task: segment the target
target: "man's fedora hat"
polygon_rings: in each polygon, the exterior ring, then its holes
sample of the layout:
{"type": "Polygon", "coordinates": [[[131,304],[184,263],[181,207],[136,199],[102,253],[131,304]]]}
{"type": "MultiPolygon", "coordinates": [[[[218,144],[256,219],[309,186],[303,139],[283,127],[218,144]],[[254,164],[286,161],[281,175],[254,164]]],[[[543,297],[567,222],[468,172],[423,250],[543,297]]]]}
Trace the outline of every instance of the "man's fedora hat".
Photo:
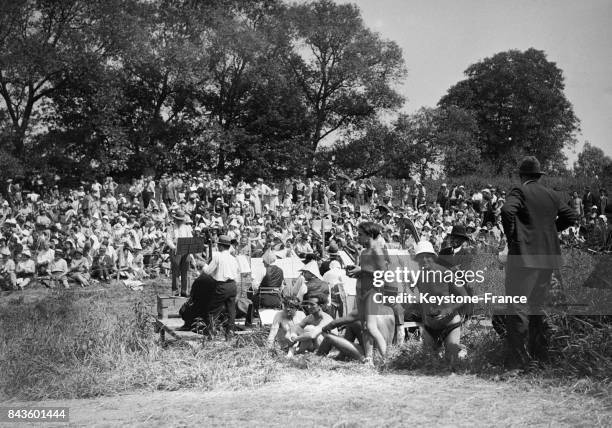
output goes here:
{"type": "Polygon", "coordinates": [[[459,225],[454,225],[450,234],[450,236],[458,237],[467,240],[471,240],[471,237],[467,234],[465,226],[461,225],[457,224],[459,225]]]}
{"type": "Polygon", "coordinates": [[[226,235],[220,235],[218,239],[218,244],[221,245],[229,247],[231,246],[231,239],[226,235]]]}
{"type": "Polygon", "coordinates": [[[541,171],[540,167],[540,163],[536,157],[532,156],[525,156],[522,161],[519,168],[519,174],[532,175],[544,175],[545,173],[541,171]]]}
{"type": "Polygon", "coordinates": [[[180,210],[176,210],[172,215],[172,216],[175,220],[184,221],[186,220],[185,212],[184,211],[179,209],[180,210]]]}

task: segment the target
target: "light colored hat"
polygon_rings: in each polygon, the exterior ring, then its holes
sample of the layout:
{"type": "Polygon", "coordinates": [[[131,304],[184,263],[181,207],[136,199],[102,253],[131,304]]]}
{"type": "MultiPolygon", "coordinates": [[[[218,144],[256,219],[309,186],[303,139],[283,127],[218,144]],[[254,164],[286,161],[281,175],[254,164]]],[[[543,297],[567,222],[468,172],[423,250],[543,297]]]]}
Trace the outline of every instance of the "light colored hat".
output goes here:
{"type": "Polygon", "coordinates": [[[424,254],[431,254],[436,255],[436,253],[431,242],[429,241],[421,241],[417,243],[415,250],[415,255],[424,254]]]}
{"type": "Polygon", "coordinates": [[[183,211],[179,209],[180,210],[178,210],[172,214],[172,216],[175,220],[184,221],[186,220],[185,214],[184,211],[183,211]]]}
{"type": "Polygon", "coordinates": [[[319,279],[322,279],[317,262],[314,260],[312,260],[306,264],[300,271],[307,271],[311,273],[319,279]]]}

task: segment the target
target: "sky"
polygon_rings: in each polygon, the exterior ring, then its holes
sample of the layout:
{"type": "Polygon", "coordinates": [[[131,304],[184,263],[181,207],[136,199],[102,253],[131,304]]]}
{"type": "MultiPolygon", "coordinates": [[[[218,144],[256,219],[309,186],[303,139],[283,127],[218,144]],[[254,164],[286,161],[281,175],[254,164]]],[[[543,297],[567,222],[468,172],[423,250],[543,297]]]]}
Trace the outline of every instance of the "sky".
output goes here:
{"type": "Polygon", "coordinates": [[[549,61],[555,62],[565,75],[565,93],[581,123],[581,132],[577,135],[578,143],[572,151],[566,151],[570,167],[586,141],[604,150],[605,154],[612,157],[612,0],[342,0],[334,0],[338,3],[354,3],[361,9],[365,24],[384,38],[395,41],[402,49],[408,72],[404,85],[398,89],[407,99],[403,110],[410,113],[424,106],[433,107],[452,85],[465,78],[463,73],[468,66],[502,51],[517,49],[523,51],[531,47],[545,52],[549,61]]]}

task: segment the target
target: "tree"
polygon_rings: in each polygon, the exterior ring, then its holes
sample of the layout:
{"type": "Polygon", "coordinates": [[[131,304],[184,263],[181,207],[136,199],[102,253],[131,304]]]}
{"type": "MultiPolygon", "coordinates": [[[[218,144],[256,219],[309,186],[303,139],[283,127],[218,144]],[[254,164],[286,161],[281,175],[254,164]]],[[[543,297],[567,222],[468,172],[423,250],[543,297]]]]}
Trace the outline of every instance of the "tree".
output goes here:
{"type": "Polygon", "coordinates": [[[77,76],[87,75],[99,65],[113,57],[117,48],[117,42],[126,39],[122,29],[128,28],[118,12],[130,3],[126,0],[95,0],[91,1],[77,0],[1,0],[0,5],[0,88],[1,108],[6,111],[12,136],[9,150],[23,160],[25,152],[25,142],[33,117],[38,114],[37,107],[77,76]]]}
{"type": "Polygon", "coordinates": [[[602,149],[592,145],[588,142],[585,142],[583,149],[578,155],[577,159],[574,163],[574,170],[577,176],[595,180],[598,179],[603,179],[608,171],[612,168],[612,158],[605,155],[602,149]]]}
{"type": "MultiPolygon", "coordinates": [[[[404,150],[410,152],[410,156],[414,161],[414,168],[419,175],[422,181],[435,170],[434,168],[441,158],[442,154],[442,147],[439,142],[438,127],[439,121],[438,117],[439,113],[437,109],[423,107],[416,112],[410,115],[401,115],[398,119],[395,125],[396,132],[398,132],[403,143],[404,150]]],[[[391,152],[389,156],[395,156],[391,152]]]]}
{"type": "Polygon", "coordinates": [[[437,142],[443,154],[443,159],[442,164],[445,175],[452,177],[472,174],[483,170],[482,153],[482,147],[478,138],[479,132],[477,121],[472,112],[453,106],[446,108],[440,108],[436,115],[437,127],[437,142]]]}
{"type": "Polygon", "coordinates": [[[313,154],[322,140],[331,134],[368,121],[381,111],[399,108],[403,98],[391,87],[405,76],[405,69],[401,51],[396,43],[382,39],[365,27],[358,8],[350,4],[337,4],[329,0],[320,0],[312,3],[295,5],[288,10],[287,17],[293,36],[293,51],[286,59],[286,64],[297,83],[308,110],[308,118],[311,124],[305,137],[313,154]]]}
{"type": "Polygon", "coordinates": [[[438,113],[436,109],[424,108],[410,115],[403,114],[390,126],[375,120],[368,122],[361,133],[355,138],[349,139],[345,142],[336,143],[331,154],[335,158],[334,162],[336,166],[345,171],[350,172],[360,178],[364,178],[379,175],[404,178],[410,177],[414,173],[418,173],[423,179],[432,172],[433,168],[439,160],[442,152],[438,139],[438,113]]]}
{"type": "Polygon", "coordinates": [[[341,171],[360,178],[365,178],[377,175],[392,175],[409,160],[403,158],[401,153],[402,143],[398,135],[392,127],[375,120],[367,123],[359,136],[343,141],[336,142],[327,157],[330,162],[341,171]]]}
{"type": "Polygon", "coordinates": [[[545,168],[549,168],[552,161],[557,163],[564,147],[572,146],[575,142],[575,134],[579,129],[579,121],[575,115],[571,104],[564,95],[564,80],[562,70],[553,62],[548,61],[544,52],[532,48],[523,52],[512,50],[500,53],[470,66],[465,72],[467,78],[450,88],[445,96],[439,101],[439,106],[444,107],[456,106],[473,112],[477,120],[483,160],[492,164],[495,172],[514,169],[519,159],[526,154],[534,155],[541,161],[545,168]]]}

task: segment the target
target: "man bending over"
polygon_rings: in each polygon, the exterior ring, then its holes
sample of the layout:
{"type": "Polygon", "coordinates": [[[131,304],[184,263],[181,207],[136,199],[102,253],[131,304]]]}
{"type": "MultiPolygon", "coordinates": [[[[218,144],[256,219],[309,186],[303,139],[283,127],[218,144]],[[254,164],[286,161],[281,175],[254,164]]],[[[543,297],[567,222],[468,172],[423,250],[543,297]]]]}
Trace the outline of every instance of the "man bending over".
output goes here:
{"type": "MultiPolygon", "coordinates": [[[[364,348],[363,330],[358,310],[354,310],[346,316],[335,320],[326,325],[323,329],[323,334],[324,340],[319,349],[318,354],[325,354],[330,351],[332,347],[336,347],[344,356],[363,362],[372,362],[373,352],[374,347],[372,341],[366,341],[367,348],[364,348]],[[344,326],[346,329],[343,337],[332,333],[332,330],[344,326]],[[359,343],[355,343],[356,338],[359,343]]],[[[376,323],[378,328],[381,333],[386,344],[391,344],[393,340],[395,331],[395,317],[393,311],[390,307],[381,308],[382,313],[375,316],[376,323]]]]}

